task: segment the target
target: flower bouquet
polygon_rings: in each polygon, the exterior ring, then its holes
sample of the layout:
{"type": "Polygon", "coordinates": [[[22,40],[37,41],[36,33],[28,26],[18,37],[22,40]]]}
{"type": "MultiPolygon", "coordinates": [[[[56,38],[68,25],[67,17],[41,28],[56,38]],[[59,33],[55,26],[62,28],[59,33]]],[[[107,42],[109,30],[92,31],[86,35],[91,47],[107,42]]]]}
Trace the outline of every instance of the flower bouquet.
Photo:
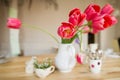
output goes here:
{"type": "MultiPolygon", "coordinates": [[[[111,15],[114,10],[114,8],[109,4],[107,4],[101,9],[99,5],[95,4],[90,4],[85,10],[83,14],[80,10],[81,9],[75,8],[74,9],[70,11],[69,16],[68,22],[62,22],[61,26],[58,29],[58,34],[61,38],[61,43],[58,51],[58,55],[56,56],[55,61],[57,68],[62,72],[67,72],[71,71],[71,70],[75,65],[75,50],[73,46],[72,47],[72,42],[76,39],[78,39],[80,42],[79,41],[80,49],[81,52],[81,45],[82,41],[81,37],[83,33],[87,33],[89,32],[95,34],[117,23],[117,19],[112,15],[111,15]]],[[[83,56],[79,54],[78,53],[76,57],[78,62],[81,63],[83,62],[83,56]]]]}

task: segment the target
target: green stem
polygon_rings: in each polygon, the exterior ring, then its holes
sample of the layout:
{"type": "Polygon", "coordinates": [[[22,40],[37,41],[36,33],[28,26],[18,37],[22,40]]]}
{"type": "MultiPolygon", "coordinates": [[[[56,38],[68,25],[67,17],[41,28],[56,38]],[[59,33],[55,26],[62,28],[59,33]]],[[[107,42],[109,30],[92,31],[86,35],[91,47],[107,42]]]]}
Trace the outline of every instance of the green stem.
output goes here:
{"type": "Polygon", "coordinates": [[[79,43],[80,53],[82,51],[82,47],[81,49],[82,45],[82,30],[79,30],[77,34],[77,38],[78,38],[80,42],[79,43]]]}
{"type": "Polygon", "coordinates": [[[90,21],[88,23],[80,26],[80,28],[77,33],[78,34],[78,38],[80,42],[79,41],[80,53],[82,50],[82,30],[85,26],[89,26],[93,23],[90,21]],[[80,33],[80,34],[79,35],[79,33],[80,33]]]}
{"type": "Polygon", "coordinates": [[[62,42],[63,44],[67,44],[72,43],[71,40],[72,39],[63,39],[62,37],[62,42]]]}
{"type": "Polygon", "coordinates": [[[49,32],[41,28],[35,27],[37,26],[32,26],[25,24],[21,24],[25,27],[28,27],[34,29],[39,30],[46,33],[51,37],[58,43],[59,43],[58,39],[49,32]]]}
{"type": "Polygon", "coordinates": [[[82,30],[80,33],[80,52],[82,51],[82,47],[81,49],[82,45],[82,30]]]}
{"type": "Polygon", "coordinates": [[[92,23],[92,21],[89,21],[88,23],[80,26],[79,30],[81,30],[86,26],[90,27],[92,23]]]}
{"type": "Polygon", "coordinates": [[[79,30],[82,30],[86,25],[87,27],[89,23],[86,24],[82,25],[81,25],[79,30]]]}

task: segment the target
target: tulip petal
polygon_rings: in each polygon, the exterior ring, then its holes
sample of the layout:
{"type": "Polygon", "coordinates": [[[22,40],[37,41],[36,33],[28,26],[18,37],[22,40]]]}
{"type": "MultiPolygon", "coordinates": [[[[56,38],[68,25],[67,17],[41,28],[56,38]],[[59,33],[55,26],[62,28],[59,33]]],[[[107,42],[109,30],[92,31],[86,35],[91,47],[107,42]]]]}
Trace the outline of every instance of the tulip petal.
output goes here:
{"type": "Polygon", "coordinates": [[[101,13],[102,14],[111,14],[114,10],[114,8],[109,4],[107,4],[102,8],[101,13]]]}
{"type": "Polygon", "coordinates": [[[77,54],[76,57],[77,62],[80,64],[84,63],[83,62],[83,57],[84,59],[83,55],[77,54]]]}
{"type": "Polygon", "coordinates": [[[84,12],[87,13],[91,12],[90,13],[100,12],[100,6],[95,4],[90,4],[85,10],[84,12]]]}
{"type": "Polygon", "coordinates": [[[82,25],[86,18],[86,14],[82,13],[84,14],[79,15],[78,18],[78,24],[76,25],[81,26],[82,25]]]}
{"type": "Polygon", "coordinates": [[[105,29],[106,28],[111,26],[117,23],[117,19],[113,16],[107,15],[105,16],[104,17],[104,21],[105,19],[104,24],[105,29]]]}
{"type": "Polygon", "coordinates": [[[74,26],[78,24],[78,15],[74,14],[69,17],[69,22],[73,24],[74,26]]]}
{"type": "Polygon", "coordinates": [[[79,13],[74,12],[74,15],[73,13],[72,15],[73,11],[71,14],[70,12],[69,21],[71,23],[76,27],[76,26],[79,27],[81,26],[86,18],[86,14],[84,12],[83,14],[81,13],[77,14],[79,13]]]}
{"type": "Polygon", "coordinates": [[[79,9],[78,8],[74,8],[74,9],[70,11],[69,16],[69,17],[74,14],[80,15],[79,14],[81,13],[79,9]]]}

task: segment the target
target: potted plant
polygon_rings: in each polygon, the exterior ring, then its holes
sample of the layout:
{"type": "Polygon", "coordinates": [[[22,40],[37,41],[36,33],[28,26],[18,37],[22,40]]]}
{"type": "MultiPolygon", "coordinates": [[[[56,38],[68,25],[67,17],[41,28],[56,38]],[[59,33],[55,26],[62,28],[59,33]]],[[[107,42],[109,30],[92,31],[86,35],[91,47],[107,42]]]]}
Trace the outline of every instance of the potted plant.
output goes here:
{"type": "Polygon", "coordinates": [[[40,64],[37,59],[36,61],[35,59],[34,66],[35,70],[35,74],[39,77],[44,78],[50,74],[50,73],[54,72],[55,68],[56,67],[52,66],[52,60],[49,58],[44,59],[40,64]]]}

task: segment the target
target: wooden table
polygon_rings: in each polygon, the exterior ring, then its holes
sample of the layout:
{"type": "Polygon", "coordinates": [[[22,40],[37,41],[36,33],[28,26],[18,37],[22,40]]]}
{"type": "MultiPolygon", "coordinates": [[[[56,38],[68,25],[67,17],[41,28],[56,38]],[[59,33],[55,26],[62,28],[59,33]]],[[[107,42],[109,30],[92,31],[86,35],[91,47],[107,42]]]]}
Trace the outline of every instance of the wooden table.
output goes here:
{"type": "MultiPolygon", "coordinates": [[[[75,68],[71,71],[73,72],[67,73],[62,73],[57,70],[53,73],[47,77],[43,79],[46,80],[120,80],[120,58],[106,58],[103,60],[103,64],[101,73],[97,74],[94,74],[89,71],[88,64],[84,64],[80,65],[81,64],[76,64],[75,68]]],[[[29,74],[25,73],[25,62],[31,58],[32,57],[16,57],[14,58],[13,58],[10,62],[2,64],[0,64],[0,80],[44,80],[40,78],[39,78],[33,74],[29,74]]],[[[42,60],[44,58],[49,57],[53,59],[54,59],[55,55],[56,54],[47,54],[43,55],[38,56],[40,57],[37,56],[39,60],[42,60]]]]}

